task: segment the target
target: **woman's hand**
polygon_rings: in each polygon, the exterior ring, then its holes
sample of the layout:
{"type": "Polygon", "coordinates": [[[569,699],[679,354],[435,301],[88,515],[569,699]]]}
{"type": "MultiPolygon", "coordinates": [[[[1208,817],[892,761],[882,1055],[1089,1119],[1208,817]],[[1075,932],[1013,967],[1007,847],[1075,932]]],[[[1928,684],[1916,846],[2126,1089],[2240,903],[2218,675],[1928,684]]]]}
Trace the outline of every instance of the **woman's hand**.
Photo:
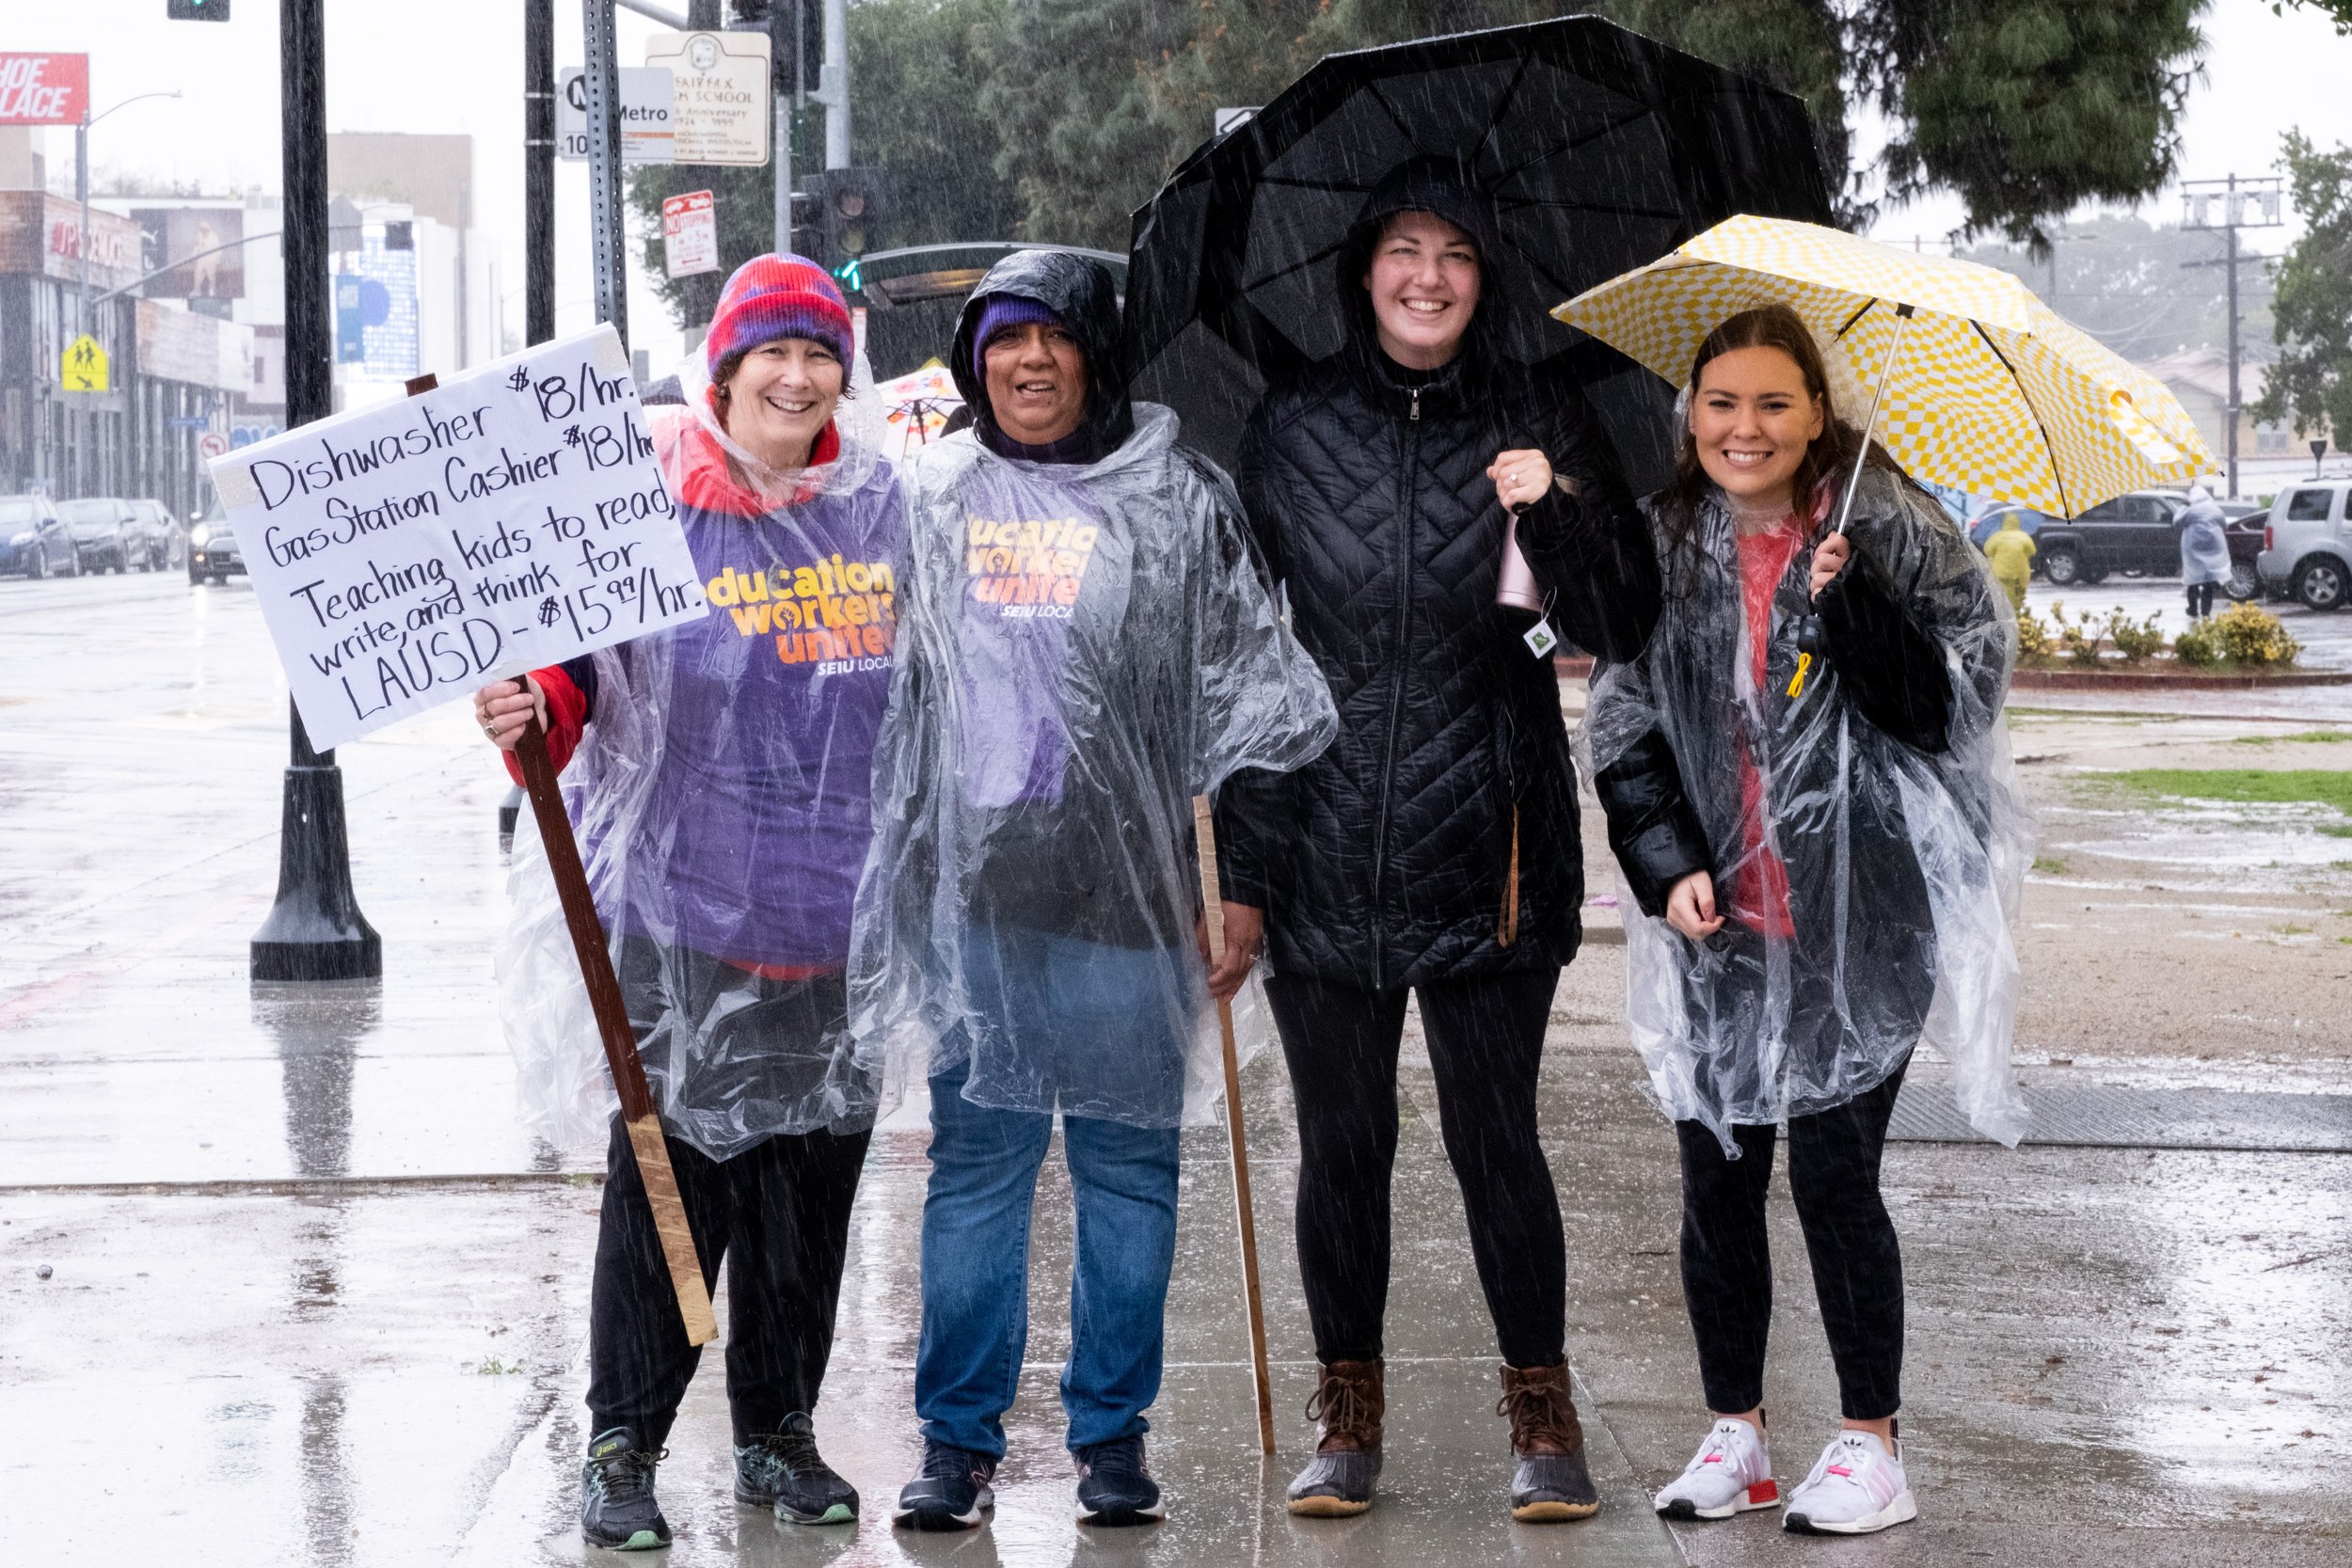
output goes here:
{"type": "Polygon", "coordinates": [[[1812,561],[1808,596],[1816,596],[1832,580],[1851,558],[1852,551],[1851,541],[1843,533],[1830,532],[1817,547],[1812,561]]]}
{"type": "Polygon", "coordinates": [[[1498,499],[1506,511],[1515,515],[1543,498],[1553,483],[1553,472],[1545,452],[1531,448],[1502,451],[1485,472],[1496,483],[1498,499]]]}
{"type": "Polygon", "coordinates": [[[1205,919],[1196,919],[1196,936],[1204,963],[1209,964],[1207,986],[1213,999],[1220,1003],[1229,1002],[1238,992],[1256,958],[1263,942],[1263,914],[1259,908],[1228,901],[1221,903],[1225,949],[1222,958],[1212,961],[1205,919]]]}
{"type": "Polygon", "coordinates": [[[494,683],[477,690],[474,702],[477,722],[485,734],[500,750],[514,751],[530,718],[534,712],[544,731],[549,726],[546,697],[536,682],[526,676],[523,680],[494,683]]]}
{"type": "Polygon", "coordinates": [[[1677,881],[1670,892],[1666,906],[1666,918],[1673,927],[1693,941],[1703,940],[1720,930],[1724,922],[1716,911],[1714,888],[1709,873],[1703,870],[1691,873],[1677,881]]]}

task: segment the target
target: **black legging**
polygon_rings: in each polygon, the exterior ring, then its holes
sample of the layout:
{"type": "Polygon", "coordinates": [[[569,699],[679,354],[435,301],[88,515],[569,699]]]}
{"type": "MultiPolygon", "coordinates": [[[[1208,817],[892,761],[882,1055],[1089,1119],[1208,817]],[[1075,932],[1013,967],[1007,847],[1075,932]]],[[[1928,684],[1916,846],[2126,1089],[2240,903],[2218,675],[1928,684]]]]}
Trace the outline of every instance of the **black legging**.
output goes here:
{"type": "MultiPolygon", "coordinates": [[[[1444,1144],[1462,1191],[1475,1262],[1505,1363],[1518,1367],[1555,1366],[1564,1360],[1565,1262],[1562,1220],[1552,1179],[1538,1141],[1535,1095],[1543,1040],[1559,970],[1431,983],[1417,988],[1434,1075],[1444,1144]]],[[[1381,1356],[1391,1259],[1391,1180],[1398,1136],[1396,1069],[1406,1000],[1405,989],[1374,991],[1296,975],[1274,975],[1265,983],[1294,1086],[1301,1148],[1295,1229],[1306,1297],[1319,1360],[1367,1360],[1381,1356]]]]}
{"type": "MultiPolygon", "coordinates": [[[[668,1143],[673,1168],[709,1289],[723,1259],[728,1279],[727,1388],[736,1443],[776,1430],[786,1414],[813,1413],[830,1354],[853,1197],[871,1132],[818,1132],[776,1135],[723,1162],[711,1160],[674,1136],[668,1143]]],[[[689,1342],[628,1134],[615,1115],[592,1289],[587,1401],[596,1433],[618,1424],[634,1427],[645,1449],[660,1449],[702,1354],[689,1342]]]]}
{"type": "Polygon", "coordinates": [[[2185,589],[2187,614],[2193,620],[2211,616],[2217,585],[2209,582],[2188,584],[2185,589]]]}
{"type": "MultiPolygon", "coordinates": [[[[1884,1137],[1905,1069],[1900,1068],[1878,1087],[1842,1105],[1788,1122],[1789,1190],[1804,1234],[1821,1317],[1840,1385],[1842,1414],[1851,1420],[1891,1418],[1899,1409],[1904,1331],[1904,1293],[1899,1241],[1879,1191],[1884,1137]]],[[[1772,1307],[1772,1277],[1764,1200],[1773,1166],[1775,1128],[1748,1124],[1732,1129],[1742,1157],[1727,1160],[1714,1133],[1696,1121],[1678,1121],[1684,1199],[1681,1245],[1683,1281],[1708,1409],[1720,1414],[1743,1414],[1762,1404],[1764,1365],[1772,1307]]]]}

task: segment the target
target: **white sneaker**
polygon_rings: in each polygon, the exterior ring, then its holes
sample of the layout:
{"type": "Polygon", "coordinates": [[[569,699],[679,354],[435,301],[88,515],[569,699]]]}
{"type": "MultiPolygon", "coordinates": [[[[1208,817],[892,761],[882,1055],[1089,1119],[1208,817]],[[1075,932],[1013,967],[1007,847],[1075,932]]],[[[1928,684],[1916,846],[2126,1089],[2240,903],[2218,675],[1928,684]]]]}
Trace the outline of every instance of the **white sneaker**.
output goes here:
{"type": "Polygon", "coordinates": [[[1917,1511],[1899,1456],[1899,1444],[1891,1455],[1872,1434],[1849,1429],[1830,1443],[1805,1481],[1789,1496],[1783,1528],[1797,1533],[1866,1534],[1915,1519],[1917,1511]]]}
{"type": "Polygon", "coordinates": [[[1716,1422],[1681,1475],[1656,1495],[1653,1504],[1660,1514],[1675,1519],[1722,1519],[1741,1512],[1777,1507],[1781,1501],[1777,1481],[1772,1478],[1766,1438],[1751,1422],[1725,1418],[1716,1422]]]}

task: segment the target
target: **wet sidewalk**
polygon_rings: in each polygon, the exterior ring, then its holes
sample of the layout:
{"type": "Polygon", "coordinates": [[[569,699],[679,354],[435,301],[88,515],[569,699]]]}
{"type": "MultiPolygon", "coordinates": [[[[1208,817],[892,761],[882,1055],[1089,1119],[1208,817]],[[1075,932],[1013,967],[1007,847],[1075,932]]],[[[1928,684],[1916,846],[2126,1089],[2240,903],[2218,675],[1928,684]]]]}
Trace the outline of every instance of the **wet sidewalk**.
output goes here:
{"type": "MultiPolygon", "coordinates": [[[[357,883],[388,956],[382,985],[253,993],[244,948],[273,887],[283,712],[248,594],[138,578],[0,588],[0,791],[10,829],[0,882],[0,1387],[14,1437],[0,1465],[29,1553],[49,1563],[619,1563],[580,1547],[574,1525],[587,1278],[598,1179],[519,1132],[487,974],[503,879],[491,829],[503,782],[459,713],[432,716],[345,752],[357,883]],[[94,608],[132,631],[87,654],[94,608]]],[[[1188,1137],[1166,1390],[1153,1414],[1152,1459],[1172,1515],[1146,1532],[1080,1531],[1053,1385],[1067,1343],[1068,1187],[1052,1160],[1039,1207],[1030,1350],[994,1526],[964,1538],[899,1539],[876,1516],[854,1530],[787,1531],[729,1497],[721,1357],[707,1357],[661,1475],[677,1564],[1486,1563],[2323,1564],[2352,1555],[2352,1502],[2335,1481],[2352,1426],[2352,1155],[2240,1148],[1894,1144],[1885,1175],[1912,1286],[1905,1433],[1920,1523],[1863,1543],[1786,1538],[1771,1514],[1668,1530],[1645,1507],[1703,1429],[1676,1263],[1677,1180],[1669,1132],[1642,1099],[1619,1019],[1623,949],[1594,945],[1563,984],[1544,1077],[1545,1134],[1570,1232],[1570,1346],[1605,1510],[1582,1526],[1513,1526],[1492,1347],[1424,1065],[1408,1041],[1390,1328],[1391,1418],[1380,1507],[1359,1521],[1292,1522],[1279,1497],[1310,1444],[1311,1355],[1287,1219],[1296,1174],[1286,1081],[1270,1056],[1247,1073],[1282,1452],[1257,1456],[1222,1135],[1188,1137]]],[[[863,1184],[819,1438],[879,1516],[911,1470],[921,1132],[882,1134],[863,1184]]],[[[1799,1480],[1835,1423],[1834,1387],[1793,1214],[1775,1195],[1778,1331],[1768,1393],[1784,1483],[1799,1480]]]]}

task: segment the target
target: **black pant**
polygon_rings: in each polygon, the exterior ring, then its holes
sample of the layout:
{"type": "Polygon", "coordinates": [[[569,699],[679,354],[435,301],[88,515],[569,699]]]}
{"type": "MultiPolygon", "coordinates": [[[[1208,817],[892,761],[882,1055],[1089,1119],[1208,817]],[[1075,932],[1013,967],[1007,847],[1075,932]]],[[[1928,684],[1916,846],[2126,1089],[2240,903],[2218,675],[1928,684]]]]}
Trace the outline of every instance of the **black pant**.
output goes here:
{"type": "Polygon", "coordinates": [[[2193,620],[2211,616],[2217,585],[2210,582],[2188,584],[2185,591],[2187,614],[2193,620]]]}
{"type": "MultiPolygon", "coordinates": [[[[1462,1191],[1476,1266],[1505,1363],[1518,1367],[1555,1366],[1564,1360],[1565,1266],[1564,1234],[1556,1191],[1537,1137],[1535,1093],[1543,1041],[1559,970],[1547,970],[1426,984],[1417,989],[1435,1079],[1443,1141],[1462,1191]]],[[[1391,1263],[1391,1180],[1398,1136],[1396,1069],[1406,1000],[1405,989],[1372,991],[1304,976],[1274,975],[1265,983],[1290,1070],[1302,1149],[1295,1227],[1303,1282],[1319,1360],[1365,1360],[1379,1357],[1391,1263]]]]}
{"type": "MultiPolygon", "coordinates": [[[[1789,1186],[1805,1238],[1821,1316],[1838,1377],[1844,1417],[1859,1421],[1888,1418],[1898,1411],[1904,1327],[1904,1293],[1899,1241],[1879,1192],[1884,1137],[1905,1069],[1899,1068],[1883,1084],[1844,1105],[1788,1121],[1789,1186]]],[[[1773,1291],[1764,1200],[1774,1163],[1775,1129],[1770,1125],[1733,1128],[1741,1158],[1727,1160],[1714,1133],[1698,1121],[1677,1122],[1683,1179],[1682,1275],[1708,1409],[1721,1414],[1741,1414],[1760,1406],[1773,1291]]]]}
{"type": "MultiPolygon", "coordinates": [[[[831,1348],[852,1203],[870,1132],[780,1134],[720,1163],[672,1137],[671,1160],[707,1286],[715,1290],[720,1261],[726,1263],[730,1306],[726,1357],[727,1384],[736,1443],[777,1430],[784,1415],[814,1410],[831,1348]]],[[[649,1450],[660,1449],[700,1358],[700,1349],[689,1343],[625,1125],[614,1116],[592,1293],[588,1402],[595,1432],[628,1424],[649,1450]]]]}

